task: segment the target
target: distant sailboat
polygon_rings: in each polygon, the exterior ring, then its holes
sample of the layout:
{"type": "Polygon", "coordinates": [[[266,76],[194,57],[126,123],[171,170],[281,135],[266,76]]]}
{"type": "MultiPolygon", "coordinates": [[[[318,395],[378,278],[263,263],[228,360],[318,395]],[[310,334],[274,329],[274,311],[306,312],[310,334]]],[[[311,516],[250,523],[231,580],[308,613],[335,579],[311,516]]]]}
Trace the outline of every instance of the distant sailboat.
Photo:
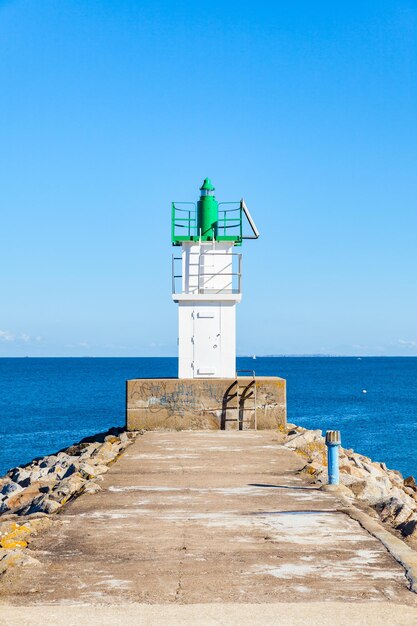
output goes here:
{"type": "Polygon", "coordinates": [[[252,358],[255,360],[256,359],[256,355],[254,354],[252,358]]]}

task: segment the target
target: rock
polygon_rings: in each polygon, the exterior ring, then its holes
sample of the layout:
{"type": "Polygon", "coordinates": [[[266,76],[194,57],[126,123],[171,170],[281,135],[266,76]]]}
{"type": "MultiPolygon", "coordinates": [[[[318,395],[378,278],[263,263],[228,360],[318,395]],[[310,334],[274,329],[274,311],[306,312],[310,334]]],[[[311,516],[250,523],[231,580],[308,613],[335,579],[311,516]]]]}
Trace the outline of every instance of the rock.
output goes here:
{"type": "Polygon", "coordinates": [[[0,546],[6,550],[18,548],[25,548],[27,545],[27,540],[30,534],[30,527],[25,524],[18,524],[13,522],[11,523],[6,523],[2,528],[2,535],[0,541],[0,546]]]}
{"type": "Polygon", "coordinates": [[[67,467],[65,467],[58,462],[57,462],[48,469],[48,475],[52,477],[55,476],[57,480],[61,479],[65,474],[67,469],[67,467]]]}
{"type": "Polygon", "coordinates": [[[79,471],[79,464],[71,463],[66,470],[62,477],[63,479],[67,478],[73,474],[79,471]]]}
{"type": "Polygon", "coordinates": [[[86,481],[78,474],[72,474],[71,476],[59,482],[51,493],[49,497],[61,503],[59,504],[64,504],[70,497],[81,490],[84,486],[86,481]]]}
{"type": "Polygon", "coordinates": [[[409,517],[407,521],[397,526],[397,530],[401,532],[403,536],[413,538],[417,538],[417,515],[413,513],[413,515],[409,517]]]}
{"type": "Polygon", "coordinates": [[[0,514],[1,516],[5,513],[9,511],[11,511],[6,503],[7,502],[0,502],[0,514]]]}
{"type": "Polygon", "coordinates": [[[17,566],[35,566],[41,563],[36,559],[27,553],[27,551],[19,549],[14,550],[8,550],[5,556],[1,559],[0,564],[0,573],[3,569],[3,572],[10,567],[17,566]]]}
{"type": "Polygon", "coordinates": [[[39,465],[40,468],[43,469],[49,468],[53,466],[58,460],[58,457],[55,455],[49,455],[51,456],[44,457],[44,458],[39,465]]]}
{"type": "Polygon", "coordinates": [[[80,465],[80,471],[88,478],[94,478],[99,475],[103,474],[107,472],[109,468],[105,465],[97,464],[99,465],[94,465],[83,461],[80,465]]]}
{"type": "Polygon", "coordinates": [[[350,485],[348,485],[358,499],[371,505],[375,505],[381,502],[387,495],[386,490],[380,483],[375,480],[371,480],[359,480],[354,482],[350,485]]]}
{"type": "Polygon", "coordinates": [[[5,496],[9,497],[11,494],[16,493],[23,490],[23,488],[17,483],[11,481],[4,484],[2,488],[0,493],[5,496]]]}
{"type": "Polygon", "coordinates": [[[407,487],[414,488],[412,489],[416,488],[416,482],[413,476],[410,476],[404,479],[404,485],[407,487]]]}
{"type": "Polygon", "coordinates": [[[127,432],[122,432],[120,435],[120,440],[122,444],[130,444],[130,440],[127,432]]]}
{"type": "Polygon", "coordinates": [[[382,520],[391,522],[395,528],[405,523],[412,516],[415,511],[415,504],[412,498],[411,498],[396,488],[394,488],[390,491],[393,495],[383,502],[379,503],[377,509],[382,520]]]}
{"type": "Polygon", "coordinates": [[[97,442],[89,444],[87,444],[87,446],[83,451],[79,458],[82,459],[88,459],[92,456],[94,452],[100,448],[101,444],[97,442]]]}
{"type": "Polygon", "coordinates": [[[297,433],[296,435],[289,437],[284,445],[291,449],[296,449],[306,445],[306,444],[311,443],[317,441],[324,441],[321,430],[316,430],[314,431],[306,431],[301,433],[297,433]]]}
{"type": "Polygon", "coordinates": [[[397,470],[393,470],[389,469],[391,470],[387,470],[389,474],[393,474],[394,475],[403,483],[404,480],[402,474],[397,470]]]}
{"type": "Polygon", "coordinates": [[[22,486],[27,486],[28,482],[26,485],[22,485],[21,484],[21,483],[26,481],[28,478],[30,482],[31,476],[31,471],[30,471],[26,468],[20,467],[16,467],[9,471],[8,474],[13,481],[18,484],[22,486]]]}
{"type": "Polygon", "coordinates": [[[94,452],[91,458],[94,459],[94,463],[101,464],[105,464],[110,462],[116,457],[118,453],[118,449],[113,446],[113,444],[106,440],[99,449],[94,452]]]}
{"type": "Polygon", "coordinates": [[[405,486],[403,489],[406,494],[412,497],[414,497],[415,494],[416,496],[414,489],[410,487],[405,486]]]}
{"type": "Polygon", "coordinates": [[[339,476],[340,480],[340,482],[350,488],[352,484],[359,483],[363,482],[363,479],[354,475],[345,472],[341,472],[339,476]]]}
{"type": "Polygon", "coordinates": [[[10,477],[6,475],[0,478],[0,494],[1,492],[1,491],[6,484],[10,483],[11,480],[10,477]]]}
{"type": "Polygon", "coordinates": [[[404,492],[404,490],[396,487],[392,487],[389,493],[390,493],[391,496],[395,497],[410,508],[415,508],[414,499],[404,492]]]}
{"type": "Polygon", "coordinates": [[[394,526],[397,527],[403,524],[410,518],[413,513],[413,509],[412,509],[406,505],[403,505],[403,506],[396,516],[394,522],[394,526]]]}
{"type": "Polygon", "coordinates": [[[348,464],[340,466],[340,472],[342,472],[348,474],[357,478],[362,479],[364,478],[363,471],[364,470],[361,470],[356,466],[349,463],[348,464]]]}
{"type": "Polygon", "coordinates": [[[102,490],[102,488],[96,483],[92,481],[90,481],[85,485],[84,492],[85,493],[93,494],[102,490]]]}
{"type": "Polygon", "coordinates": [[[368,473],[377,478],[384,477],[386,477],[386,473],[382,470],[379,464],[375,463],[363,463],[363,467],[368,473]]]}
{"type": "Polygon", "coordinates": [[[114,435],[107,435],[104,440],[106,442],[115,443],[119,443],[119,437],[118,437],[114,435]]]}
{"type": "Polygon", "coordinates": [[[355,454],[357,453],[352,453],[348,458],[350,462],[360,469],[364,469],[363,462],[360,460],[359,455],[355,454]]]}
{"type": "Polygon", "coordinates": [[[22,515],[30,515],[38,513],[42,513],[51,514],[57,511],[62,506],[57,501],[49,498],[46,495],[42,494],[32,500],[32,502],[24,510],[19,513],[22,515]]]}
{"type": "Polygon", "coordinates": [[[303,473],[312,476],[323,471],[323,466],[320,462],[314,461],[310,461],[300,470],[296,473],[303,473]]]}
{"type": "Polygon", "coordinates": [[[80,456],[84,449],[88,447],[89,445],[88,443],[84,443],[80,442],[82,443],[75,444],[65,449],[64,452],[70,456],[80,456]]]}
{"type": "Polygon", "coordinates": [[[68,465],[71,461],[71,459],[70,455],[63,451],[61,451],[56,455],[57,457],[57,461],[59,461],[61,463],[65,463],[65,461],[68,465]]]}
{"type": "Polygon", "coordinates": [[[320,439],[316,439],[312,441],[299,446],[295,450],[296,452],[307,459],[317,462],[323,466],[323,467],[327,467],[327,450],[325,444],[320,439]]]}
{"type": "Polygon", "coordinates": [[[399,499],[396,497],[391,497],[385,501],[380,503],[377,509],[382,520],[391,522],[395,526],[401,525],[403,523],[409,518],[412,513],[412,509],[405,504],[399,499]]]}
{"type": "Polygon", "coordinates": [[[32,503],[33,499],[37,497],[40,493],[39,488],[40,485],[37,482],[20,491],[12,495],[5,501],[10,510],[14,512],[17,512],[25,508],[32,503]]]}
{"type": "Polygon", "coordinates": [[[286,427],[287,431],[292,430],[297,430],[299,427],[295,424],[287,422],[286,427]]]}

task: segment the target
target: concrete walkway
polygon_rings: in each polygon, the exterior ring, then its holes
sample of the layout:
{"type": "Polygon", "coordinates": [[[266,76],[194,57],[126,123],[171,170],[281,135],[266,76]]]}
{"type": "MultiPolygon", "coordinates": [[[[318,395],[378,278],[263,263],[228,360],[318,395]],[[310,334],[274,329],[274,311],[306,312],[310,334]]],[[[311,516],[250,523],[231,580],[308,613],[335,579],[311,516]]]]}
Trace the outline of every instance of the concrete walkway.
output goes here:
{"type": "MultiPolygon", "coordinates": [[[[271,431],[249,432],[150,432],[138,438],[105,476],[101,493],[83,496],[68,505],[64,513],[56,516],[53,527],[31,543],[32,554],[41,564],[28,568],[13,568],[0,582],[0,624],[37,623],[36,616],[45,621],[46,605],[61,624],[71,624],[68,605],[101,605],[88,621],[96,624],[119,623],[120,604],[127,608],[123,623],[161,623],[160,615],[173,615],[166,623],[195,623],[195,608],[180,605],[209,604],[207,615],[199,613],[198,623],[236,623],[247,623],[271,623],[303,624],[326,623],[326,615],[331,619],[329,600],[343,608],[346,622],[340,616],[339,623],[417,624],[417,596],[409,590],[403,568],[398,565],[378,540],[369,535],[357,522],[337,510],[342,507],[336,497],[305,484],[295,471],[303,464],[297,455],[280,445],[280,435],[271,431]],[[285,609],[287,618],[294,611],[292,621],[281,621],[280,606],[285,609]],[[363,623],[353,616],[360,609],[362,603],[363,623]],[[258,608],[251,613],[251,606],[264,603],[272,606],[258,608]],[[271,612],[275,603],[284,603],[271,612]]],[[[71,612],[75,625],[77,611],[71,612]]]]}

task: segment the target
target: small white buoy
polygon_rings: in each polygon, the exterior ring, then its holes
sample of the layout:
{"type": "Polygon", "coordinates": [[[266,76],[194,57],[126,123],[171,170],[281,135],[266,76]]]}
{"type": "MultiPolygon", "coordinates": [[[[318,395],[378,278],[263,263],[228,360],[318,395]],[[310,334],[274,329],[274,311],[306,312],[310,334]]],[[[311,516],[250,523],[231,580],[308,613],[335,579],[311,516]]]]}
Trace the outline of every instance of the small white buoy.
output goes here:
{"type": "Polygon", "coordinates": [[[367,392],[366,388],[365,390],[364,388],[362,391],[363,394],[366,394],[367,392]]]}

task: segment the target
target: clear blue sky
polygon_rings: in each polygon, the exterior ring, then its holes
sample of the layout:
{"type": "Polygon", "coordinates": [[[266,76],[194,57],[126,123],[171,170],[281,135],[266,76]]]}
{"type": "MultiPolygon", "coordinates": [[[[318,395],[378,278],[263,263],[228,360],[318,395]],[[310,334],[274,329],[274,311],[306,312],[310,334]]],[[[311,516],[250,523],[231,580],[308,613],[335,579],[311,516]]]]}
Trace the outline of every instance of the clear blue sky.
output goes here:
{"type": "Polygon", "coordinates": [[[0,0],[0,192],[1,214],[0,277],[0,355],[139,355],[176,355],[177,311],[170,294],[170,200],[195,200],[203,177],[212,177],[219,201],[245,198],[261,232],[260,240],[244,244],[244,297],[238,308],[238,354],[417,354],[417,3],[413,0],[286,0],[267,2],[80,0],[0,0]]]}

